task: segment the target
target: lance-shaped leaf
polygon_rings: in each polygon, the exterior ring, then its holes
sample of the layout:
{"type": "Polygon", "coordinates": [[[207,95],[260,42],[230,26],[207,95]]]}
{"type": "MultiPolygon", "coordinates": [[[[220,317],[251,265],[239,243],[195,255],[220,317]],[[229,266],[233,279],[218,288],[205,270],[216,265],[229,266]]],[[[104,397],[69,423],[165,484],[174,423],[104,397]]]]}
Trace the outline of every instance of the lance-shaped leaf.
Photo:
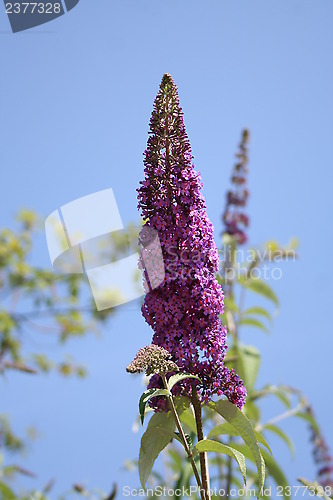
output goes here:
{"type": "Polygon", "coordinates": [[[290,451],[293,457],[295,453],[295,449],[292,441],[286,433],[279,427],[273,424],[267,424],[263,426],[263,430],[268,430],[279,436],[287,445],[290,451]]]}
{"type": "Polygon", "coordinates": [[[267,448],[271,455],[273,455],[272,451],[264,436],[259,432],[255,430],[255,434],[258,441],[258,442],[262,444],[267,448]]]}
{"type": "Polygon", "coordinates": [[[170,377],[170,378],[168,381],[168,387],[170,391],[171,391],[175,384],[176,384],[182,380],[190,378],[198,380],[200,382],[201,382],[200,378],[197,376],[185,373],[180,373],[182,374],[176,374],[170,377]]]}
{"type": "Polygon", "coordinates": [[[247,309],[242,313],[245,315],[258,315],[266,317],[270,322],[272,320],[272,316],[271,315],[266,309],[262,307],[256,306],[257,307],[252,307],[247,309]]]}
{"type": "Polygon", "coordinates": [[[223,444],[216,441],[206,439],[198,442],[192,451],[194,455],[198,453],[205,452],[210,452],[223,453],[228,455],[236,460],[238,464],[245,483],[246,485],[246,470],[245,459],[244,455],[237,450],[229,446],[223,444]]]}
{"type": "Polygon", "coordinates": [[[147,430],[150,429],[157,427],[162,427],[173,431],[175,428],[175,423],[174,418],[172,412],[157,412],[153,414],[148,423],[147,430]]]}
{"type": "Polygon", "coordinates": [[[171,441],[175,436],[174,432],[164,427],[154,427],[146,430],[141,439],[141,444],[139,456],[139,475],[142,487],[145,488],[147,480],[150,474],[155,461],[160,453],[171,441]]]}
{"type": "MultiPolygon", "coordinates": [[[[234,437],[240,436],[240,433],[232,425],[226,422],[227,423],[217,425],[209,432],[208,437],[214,437],[220,435],[226,435],[234,437]]],[[[264,445],[269,451],[272,455],[272,451],[269,445],[263,435],[259,432],[255,430],[254,431],[254,432],[258,442],[264,445]]]]}
{"type": "Polygon", "coordinates": [[[243,345],[240,344],[235,347],[235,352],[238,358],[238,362],[237,365],[240,377],[242,378],[246,386],[248,394],[249,395],[251,394],[256,381],[260,365],[261,360],[260,356],[260,352],[253,346],[243,345]]]}
{"type": "Polygon", "coordinates": [[[224,300],[225,311],[226,310],[230,311],[233,313],[239,313],[239,307],[238,307],[233,299],[229,297],[225,297],[224,300]]]}
{"type": "Polygon", "coordinates": [[[196,423],[192,408],[188,408],[187,410],[182,413],[180,417],[181,423],[189,428],[189,430],[195,434],[197,434],[197,430],[196,423]]]}
{"type": "Polygon", "coordinates": [[[237,430],[244,441],[249,448],[251,452],[257,467],[258,477],[259,491],[261,490],[264,484],[265,476],[265,463],[263,459],[255,432],[250,421],[237,407],[227,400],[221,400],[219,401],[209,403],[209,406],[218,413],[231,425],[237,430]]]}
{"type": "Polygon", "coordinates": [[[269,333],[269,331],[265,325],[259,320],[253,317],[247,316],[242,316],[238,323],[240,325],[246,325],[255,327],[259,329],[260,329],[266,333],[269,333]]]}
{"type": "Polygon", "coordinates": [[[208,438],[215,437],[219,435],[239,436],[239,432],[233,426],[226,422],[227,423],[220,424],[216,426],[212,429],[211,430],[208,435],[208,438]]]}
{"type": "MultiPolygon", "coordinates": [[[[261,451],[266,464],[268,474],[272,477],[275,482],[277,486],[281,486],[282,488],[281,494],[286,500],[290,499],[290,494],[288,497],[288,490],[287,488],[289,485],[288,481],[279,465],[274,458],[264,451],[261,451]]],[[[255,463],[253,456],[248,446],[242,444],[234,443],[233,442],[232,446],[242,453],[248,459],[255,463]]],[[[260,489],[262,494],[263,489],[260,489]]],[[[264,498],[261,494],[260,496],[264,498]]]]}
{"type": "Polygon", "coordinates": [[[322,433],[321,432],[317,422],[316,421],[314,417],[310,413],[306,412],[299,412],[294,415],[306,421],[311,424],[311,425],[318,434],[322,433]]]}
{"type": "Polygon", "coordinates": [[[241,285],[265,297],[273,302],[278,307],[279,303],[278,299],[276,295],[272,289],[267,283],[263,281],[258,278],[244,279],[244,277],[240,277],[239,282],[241,285]]]}
{"type": "MultiPolygon", "coordinates": [[[[139,475],[141,483],[144,488],[155,461],[159,454],[169,443],[172,439],[176,437],[175,430],[175,421],[172,412],[162,412],[154,413],[148,424],[146,432],[142,435],[139,459],[139,475]]],[[[176,397],[174,400],[176,410],[179,416],[185,411],[187,410],[190,404],[190,400],[185,397],[176,397]]]]}
{"type": "Polygon", "coordinates": [[[275,459],[265,452],[263,450],[263,455],[267,468],[268,472],[273,478],[277,486],[282,486],[282,494],[286,500],[290,499],[290,494],[288,497],[288,491],[287,487],[290,486],[288,481],[284,473],[275,459]]]}
{"type": "Polygon", "coordinates": [[[141,396],[139,402],[139,412],[142,424],[144,423],[144,419],[146,406],[149,400],[150,399],[154,397],[161,396],[167,396],[169,392],[165,389],[158,389],[152,388],[154,389],[149,389],[144,392],[141,396]]]}

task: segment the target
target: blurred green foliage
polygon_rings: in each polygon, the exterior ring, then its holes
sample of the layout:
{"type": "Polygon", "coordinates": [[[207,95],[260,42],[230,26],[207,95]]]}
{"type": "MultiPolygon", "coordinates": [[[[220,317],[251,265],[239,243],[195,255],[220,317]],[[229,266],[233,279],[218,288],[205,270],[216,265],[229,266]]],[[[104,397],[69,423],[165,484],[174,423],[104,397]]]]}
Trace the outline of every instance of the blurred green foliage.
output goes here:
{"type": "MultiPolygon", "coordinates": [[[[33,211],[23,210],[17,216],[16,229],[1,229],[0,234],[0,374],[9,376],[10,372],[14,370],[30,376],[36,376],[53,370],[64,376],[86,377],[86,369],[69,356],[61,361],[55,361],[47,357],[43,351],[32,352],[26,348],[25,341],[26,333],[37,334],[51,332],[61,345],[71,338],[97,332],[100,325],[106,322],[113,313],[113,308],[98,313],[84,274],[65,275],[34,265],[34,242],[43,231],[43,222],[33,211]]],[[[11,427],[9,417],[2,415],[0,419],[0,500],[45,500],[52,488],[52,481],[39,491],[19,492],[15,490],[15,480],[18,474],[34,477],[34,473],[16,464],[20,453],[26,449],[26,444],[35,432],[31,429],[25,437],[18,437],[11,427]],[[7,464],[11,460],[15,462],[7,464]]],[[[137,230],[136,226],[132,225],[121,235],[117,235],[117,240],[114,246],[114,258],[123,252],[129,239],[134,240],[137,230]]],[[[87,498],[100,498],[107,499],[107,495],[101,492],[89,492],[83,487],[76,485],[62,497],[68,499],[80,496],[87,498]]]]}

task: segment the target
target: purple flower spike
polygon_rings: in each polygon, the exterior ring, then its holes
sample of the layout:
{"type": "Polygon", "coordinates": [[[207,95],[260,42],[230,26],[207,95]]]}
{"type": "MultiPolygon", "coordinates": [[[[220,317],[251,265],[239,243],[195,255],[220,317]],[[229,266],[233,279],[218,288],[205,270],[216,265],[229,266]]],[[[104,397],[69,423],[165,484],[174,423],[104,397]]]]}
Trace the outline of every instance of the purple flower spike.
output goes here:
{"type": "MultiPolygon", "coordinates": [[[[198,375],[203,383],[195,383],[201,400],[208,402],[214,394],[227,396],[230,401],[240,408],[245,404],[246,388],[233,370],[229,370],[223,363],[226,352],[226,330],[218,317],[223,311],[223,292],[215,277],[219,267],[219,258],[213,235],[214,228],[207,216],[205,200],[201,192],[202,184],[200,176],[194,169],[190,144],[185,129],[182,110],[179,105],[178,90],[170,75],[164,74],[155,102],[150,122],[150,133],[147,148],[144,154],[145,176],[138,191],[139,208],[146,222],[144,227],[150,227],[158,232],[165,266],[165,276],[163,282],[145,296],[142,313],[146,321],[154,330],[153,343],[166,349],[182,372],[198,375]]],[[[191,395],[193,382],[189,379],[176,385],[173,390],[175,394],[191,395]]],[[[149,388],[162,386],[162,381],[157,374],[150,379],[149,388]]],[[[166,410],[165,398],[156,398],[155,409],[166,410]]]]}
{"type": "Polygon", "coordinates": [[[247,204],[249,193],[246,187],[247,175],[248,171],[247,167],[248,159],[248,152],[249,132],[245,129],[242,134],[241,141],[239,147],[239,151],[236,155],[237,161],[234,166],[231,181],[234,187],[234,191],[229,191],[227,194],[226,207],[223,216],[223,221],[225,226],[224,233],[234,237],[238,244],[241,245],[247,242],[247,235],[245,231],[249,225],[249,217],[243,212],[247,204]]]}

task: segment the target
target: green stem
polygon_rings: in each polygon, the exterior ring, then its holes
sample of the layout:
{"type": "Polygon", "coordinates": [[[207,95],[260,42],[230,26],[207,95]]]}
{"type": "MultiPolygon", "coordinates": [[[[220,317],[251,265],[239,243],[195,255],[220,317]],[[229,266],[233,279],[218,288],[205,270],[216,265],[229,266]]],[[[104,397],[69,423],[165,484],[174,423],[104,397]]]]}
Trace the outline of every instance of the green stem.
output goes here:
{"type": "MultiPolygon", "coordinates": [[[[210,500],[210,486],[208,466],[207,459],[207,455],[205,451],[200,454],[201,475],[202,483],[202,487],[204,492],[204,496],[205,500],[210,500]]],[[[195,415],[197,429],[198,441],[202,441],[204,439],[203,432],[203,428],[201,410],[201,405],[196,392],[194,388],[193,390],[192,402],[193,406],[195,415]]]]}
{"type": "Polygon", "coordinates": [[[193,470],[199,489],[202,500],[205,500],[205,498],[199,474],[192,454],[187,441],[178,415],[175,407],[171,392],[169,390],[168,383],[165,374],[161,374],[162,381],[165,387],[169,392],[168,398],[170,405],[172,411],[175,419],[176,425],[182,440],[184,448],[190,461],[193,470]]]}

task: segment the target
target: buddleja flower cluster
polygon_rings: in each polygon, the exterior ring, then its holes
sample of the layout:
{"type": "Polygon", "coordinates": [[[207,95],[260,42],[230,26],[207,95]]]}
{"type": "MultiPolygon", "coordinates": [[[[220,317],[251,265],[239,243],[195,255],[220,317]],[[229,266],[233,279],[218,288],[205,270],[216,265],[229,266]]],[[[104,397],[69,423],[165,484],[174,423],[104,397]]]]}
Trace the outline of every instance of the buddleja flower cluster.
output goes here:
{"type": "Polygon", "coordinates": [[[244,129],[238,153],[236,155],[237,161],[234,166],[231,181],[234,187],[234,191],[227,191],[227,197],[226,208],[222,218],[225,226],[224,233],[234,237],[239,245],[246,243],[247,237],[245,230],[249,224],[249,219],[244,210],[248,197],[248,191],[246,187],[247,173],[248,154],[247,147],[249,140],[249,131],[244,129]]]}
{"type": "Polygon", "coordinates": [[[144,371],[148,377],[153,374],[164,374],[175,371],[179,371],[177,366],[171,359],[171,354],[165,349],[156,345],[152,344],[140,349],[139,350],[134,359],[126,369],[127,372],[132,373],[140,373],[144,371]]]}
{"type": "MultiPolygon", "coordinates": [[[[155,101],[150,123],[150,133],[147,148],[144,154],[145,176],[138,191],[139,208],[146,222],[145,226],[158,231],[165,269],[165,277],[160,285],[146,294],[142,310],[144,318],[154,331],[153,343],[164,348],[172,354],[172,359],[183,372],[198,375],[202,382],[195,386],[201,400],[209,401],[214,393],[227,396],[231,402],[241,408],[245,402],[246,390],[242,382],[233,370],[229,370],[223,363],[226,352],[226,331],[218,317],[223,311],[223,292],[215,277],[219,267],[218,253],[213,237],[213,226],[207,216],[205,201],[201,192],[202,185],[200,176],[194,169],[190,144],[186,133],[176,87],[170,75],[165,74],[155,101]]],[[[193,382],[185,381],[176,385],[173,391],[191,396],[193,382]]],[[[166,410],[166,398],[155,398],[155,409],[166,410]]],[[[161,378],[155,374],[150,381],[149,388],[162,386],[161,378]]]]}

